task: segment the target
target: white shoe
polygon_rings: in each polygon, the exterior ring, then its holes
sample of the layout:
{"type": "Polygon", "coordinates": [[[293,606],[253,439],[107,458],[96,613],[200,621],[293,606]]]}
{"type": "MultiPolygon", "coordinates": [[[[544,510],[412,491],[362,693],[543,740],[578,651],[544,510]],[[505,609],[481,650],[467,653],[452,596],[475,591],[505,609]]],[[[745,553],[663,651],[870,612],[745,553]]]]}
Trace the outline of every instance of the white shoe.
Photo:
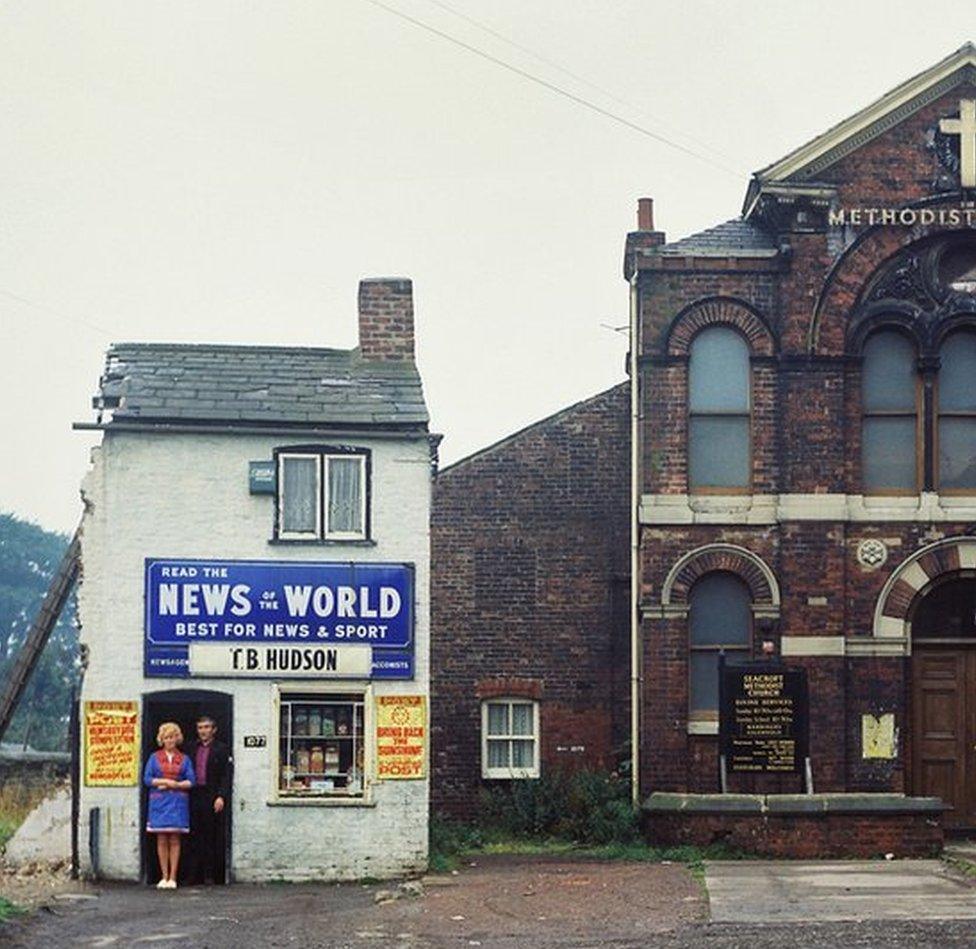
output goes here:
{"type": "Polygon", "coordinates": [[[156,885],[156,889],[168,889],[168,881],[162,877],[156,885]]]}
{"type": "Polygon", "coordinates": [[[174,880],[168,880],[167,883],[167,889],[173,889],[173,890],[177,889],[177,882],[174,880]]]}

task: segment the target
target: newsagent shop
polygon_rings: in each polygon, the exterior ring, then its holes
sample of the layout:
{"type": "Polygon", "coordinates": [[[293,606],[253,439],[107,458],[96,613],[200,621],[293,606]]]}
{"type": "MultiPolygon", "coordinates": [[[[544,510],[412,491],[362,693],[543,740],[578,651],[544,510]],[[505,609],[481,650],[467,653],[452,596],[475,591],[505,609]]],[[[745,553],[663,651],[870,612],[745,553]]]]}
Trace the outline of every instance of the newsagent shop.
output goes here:
{"type": "Polygon", "coordinates": [[[83,485],[79,606],[84,665],[80,718],[80,817],[82,871],[103,877],[163,883],[155,844],[146,832],[148,796],[142,769],[156,752],[160,725],[175,723],[188,744],[197,737],[200,719],[215,729],[207,770],[222,770],[215,881],[386,877],[426,866],[428,800],[429,498],[435,446],[414,357],[412,285],[407,279],[364,280],[359,287],[359,347],[349,349],[117,343],[110,348],[94,404],[96,417],[75,427],[103,433],[83,485]]]}
{"type": "Polygon", "coordinates": [[[556,414],[438,473],[432,507],[434,809],[470,815],[478,787],[573,768],[636,768],[636,792],[657,833],[700,842],[721,838],[748,848],[799,854],[924,852],[937,846],[941,829],[976,829],[976,372],[976,47],[968,44],[761,171],[748,182],[741,216],[672,243],[654,228],[652,202],[639,202],[638,229],[627,236],[623,273],[631,289],[633,403],[627,382],[556,414]],[[780,760],[736,757],[720,732],[720,667],[763,660],[783,671],[744,680],[735,708],[756,708],[787,682],[808,717],[780,760]],[[730,798],[715,804],[722,790],[750,794],[736,815],[730,798]],[[798,805],[788,794],[821,795],[798,805]],[[639,544],[631,555],[631,517],[639,544]],[[477,663],[466,646],[481,644],[477,663]]]}

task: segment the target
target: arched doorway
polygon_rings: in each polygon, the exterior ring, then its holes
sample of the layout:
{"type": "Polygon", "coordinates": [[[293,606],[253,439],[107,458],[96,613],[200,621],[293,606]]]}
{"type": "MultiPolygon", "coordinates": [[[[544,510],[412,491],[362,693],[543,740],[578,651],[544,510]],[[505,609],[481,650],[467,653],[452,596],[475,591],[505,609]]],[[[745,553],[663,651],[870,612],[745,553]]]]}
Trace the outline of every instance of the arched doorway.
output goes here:
{"type": "Polygon", "coordinates": [[[945,827],[953,829],[976,829],[976,575],[967,570],[938,580],[918,600],[911,619],[912,653],[912,790],[915,795],[940,797],[950,808],[945,814],[945,827]]]}

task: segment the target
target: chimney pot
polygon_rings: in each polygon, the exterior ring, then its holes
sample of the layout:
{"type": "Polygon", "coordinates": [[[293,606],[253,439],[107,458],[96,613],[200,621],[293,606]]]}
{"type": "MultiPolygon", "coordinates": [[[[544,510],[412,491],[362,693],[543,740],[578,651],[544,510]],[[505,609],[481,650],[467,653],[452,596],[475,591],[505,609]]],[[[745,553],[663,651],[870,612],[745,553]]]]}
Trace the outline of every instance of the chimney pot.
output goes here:
{"type": "Polygon", "coordinates": [[[638,231],[654,231],[653,216],[653,199],[648,197],[638,199],[638,231]]]}

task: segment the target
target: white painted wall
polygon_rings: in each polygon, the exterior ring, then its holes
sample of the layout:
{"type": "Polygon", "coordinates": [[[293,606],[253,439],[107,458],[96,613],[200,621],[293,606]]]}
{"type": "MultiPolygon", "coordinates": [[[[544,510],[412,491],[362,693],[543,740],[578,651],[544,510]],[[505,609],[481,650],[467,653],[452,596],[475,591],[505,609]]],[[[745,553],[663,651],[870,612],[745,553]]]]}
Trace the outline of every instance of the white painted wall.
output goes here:
{"type": "MultiPolygon", "coordinates": [[[[427,856],[428,780],[405,780],[374,783],[371,806],[271,804],[274,724],[271,682],[259,680],[143,678],[144,561],[145,557],[279,560],[409,562],[416,566],[415,641],[415,680],[373,683],[373,695],[429,693],[429,553],[430,461],[427,439],[322,439],[325,444],[352,444],[372,450],[372,531],[375,547],[337,544],[292,546],[272,545],[274,496],[248,494],[248,460],[270,459],[273,448],[312,441],[295,437],[107,432],[82,487],[86,506],[82,540],[82,578],[78,594],[82,642],[89,651],[82,700],[140,700],[146,692],[200,687],[234,694],[233,878],[243,880],[385,877],[424,868],[427,856]],[[268,749],[243,749],[243,734],[268,734],[268,749]]],[[[93,806],[101,809],[100,870],[107,878],[138,879],[140,868],[140,788],[81,788],[81,847],[83,869],[88,870],[88,813],[93,806]]],[[[287,680],[289,690],[316,684],[307,680],[287,680]]]]}

